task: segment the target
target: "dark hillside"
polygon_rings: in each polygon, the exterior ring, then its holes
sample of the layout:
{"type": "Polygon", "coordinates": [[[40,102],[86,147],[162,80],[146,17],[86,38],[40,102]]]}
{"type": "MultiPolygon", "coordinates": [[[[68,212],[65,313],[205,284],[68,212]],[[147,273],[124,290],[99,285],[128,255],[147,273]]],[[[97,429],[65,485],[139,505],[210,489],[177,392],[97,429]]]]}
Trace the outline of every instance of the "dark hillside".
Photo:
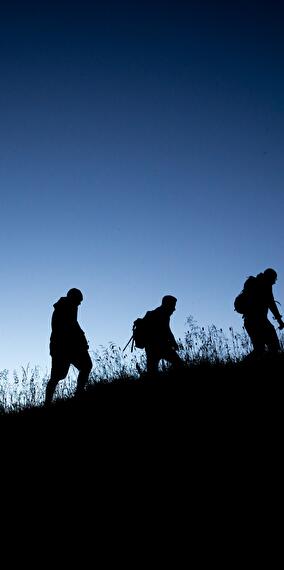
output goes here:
{"type": "Polygon", "coordinates": [[[176,532],[185,547],[196,538],[203,554],[207,553],[205,542],[210,546],[210,557],[215,548],[219,552],[233,544],[232,558],[238,544],[252,541],[252,527],[257,534],[277,528],[271,522],[282,485],[282,446],[283,420],[282,375],[278,366],[244,367],[237,365],[216,366],[204,364],[187,370],[180,377],[165,373],[157,380],[123,380],[89,386],[82,400],[57,401],[50,409],[38,408],[1,416],[2,450],[2,471],[7,480],[2,490],[11,489],[9,496],[16,500],[16,507],[25,513],[33,506],[38,505],[42,516],[50,509],[50,516],[63,516],[64,527],[72,522],[73,527],[85,525],[92,532],[95,524],[108,531],[126,534],[126,539],[139,528],[139,548],[147,549],[149,531],[156,545],[158,534],[160,547],[165,551],[164,536],[171,542],[176,532]],[[79,508],[80,518],[74,518],[74,510],[79,508]]]}
{"type": "Polygon", "coordinates": [[[81,401],[72,398],[55,402],[50,408],[38,407],[27,409],[17,413],[9,413],[1,415],[2,432],[12,437],[31,432],[34,440],[42,435],[53,437],[55,433],[63,444],[77,438],[98,445],[102,442],[120,440],[127,444],[138,438],[142,438],[150,442],[157,437],[161,444],[174,438],[186,445],[197,445],[201,442],[215,437],[217,442],[225,442],[231,447],[235,438],[243,438],[256,437],[262,433],[263,438],[274,429],[276,439],[282,419],[282,374],[278,364],[271,367],[271,363],[257,366],[224,365],[205,364],[187,369],[179,376],[164,372],[158,379],[138,380],[129,379],[110,382],[100,382],[89,386],[81,401]]]}

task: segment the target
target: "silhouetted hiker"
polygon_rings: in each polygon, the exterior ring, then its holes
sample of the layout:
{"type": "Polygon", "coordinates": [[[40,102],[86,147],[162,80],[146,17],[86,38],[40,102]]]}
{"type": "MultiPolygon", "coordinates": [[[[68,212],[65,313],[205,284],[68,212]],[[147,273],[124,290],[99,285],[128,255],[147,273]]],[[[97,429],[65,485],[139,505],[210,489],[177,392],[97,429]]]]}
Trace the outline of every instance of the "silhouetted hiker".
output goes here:
{"type": "Polygon", "coordinates": [[[83,391],[92,368],[92,362],[88,350],[89,346],[84,333],[78,323],[77,318],[78,307],[83,300],[83,296],[80,290],[73,288],[68,291],[66,297],[62,297],[55,303],[51,323],[52,330],[50,340],[50,354],[52,358],[51,376],[46,388],[46,393],[45,404],[51,403],[58,382],[66,377],[71,364],[75,366],[79,371],[77,382],[76,394],[80,395],[83,391]]]}
{"type": "Polygon", "coordinates": [[[145,342],[145,347],[147,362],[147,372],[149,376],[158,372],[159,361],[163,359],[171,363],[174,367],[179,368],[183,367],[184,363],[177,353],[178,345],[170,328],[170,317],[175,310],[177,299],[169,294],[163,297],[161,306],[160,306],[153,310],[147,312],[144,318],[147,331],[145,342]]]}
{"type": "Polygon", "coordinates": [[[251,340],[253,346],[253,350],[249,357],[261,357],[267,348],[270,353],[275,354],[280,350],[280,343],[275,328],[268,319],[268,310],[270,310],[274,317],[278,322],[280,330],[284,327],[284,323],[275,302],[272,288],[277,279],[277,274],[274,269],[268,268],[264,272],[260,273],[255,277],[252,276],[247,279],[242,294],[246,298],[244,309],[242,310],[244,321],[244,326],[251,340]]]}

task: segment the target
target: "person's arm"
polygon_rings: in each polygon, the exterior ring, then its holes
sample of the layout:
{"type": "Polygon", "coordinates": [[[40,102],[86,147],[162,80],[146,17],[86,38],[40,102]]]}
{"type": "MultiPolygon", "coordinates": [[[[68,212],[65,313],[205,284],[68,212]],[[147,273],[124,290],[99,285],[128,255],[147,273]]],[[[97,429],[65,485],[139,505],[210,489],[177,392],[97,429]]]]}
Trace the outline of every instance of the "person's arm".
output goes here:
{"type": "Polygon", "coordinates": [[[269,309],[278,323],[280,329],[284,328],[284,323],[282,319],[282,317],[279,311],[276,303],[274,299],[273,293],[271,293],[271,295],[269,303],[269,309]]]}
{"type": "Polygon", "coordinates": [[[78,341],[79,346],[85,349],[86,347],[88,350],[89,346],[89,345],[84,332],[81,328],[78,322],[77,321],[75,329],[76,331],[76,337],[78,341]]]}
{"type": "Polygon", "coordinates": [[[178,348],[179,348],[174,336],[171,330],[170,331],[170,338],[169,336],[171,346],[176,350],[178,350],[178,348]]]}
{"type": "Polygon", "coordinates": [[[175,349],[173,350],[178,350],[178,345],[172,332],[170,326],[170,321],[168,324],[168,332],[167,330],[168,341],[171,347],[175,349]]]}

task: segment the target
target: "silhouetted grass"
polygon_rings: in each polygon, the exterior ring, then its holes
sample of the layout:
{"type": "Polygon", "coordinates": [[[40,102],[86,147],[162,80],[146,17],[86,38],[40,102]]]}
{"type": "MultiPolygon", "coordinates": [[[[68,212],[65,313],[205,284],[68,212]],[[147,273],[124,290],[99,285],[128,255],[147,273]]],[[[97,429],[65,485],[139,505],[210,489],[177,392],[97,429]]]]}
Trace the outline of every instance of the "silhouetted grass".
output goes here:
{"type": "Polygon", "coordinates": [[[213,325],[206,328],[199,326],[191,316],[187,321],[187,330],[183,341],[179,340],[180,353],[185,363],[185,370],[178,375],[173,373],[166,363],[162,361],[160,378],[147,379],[145,375],[145,358],[144,351],[124,352],[112,342],[107,349],[102,347],[93,354],[94,366],[84,398],[78,401],[72,397],[76,383],[76,373],[72,370],[67,379],[59,383],[56,400],[48,411],[42,407],[48,374],[41,378],[38,367],[22,369],[22,377],[15,373],[12,382],[8,382],[8,371],[0,372],[1,408],[1,418],[10,422],[47,422],[51,417],[55,421],[73,421],[73,413],[80,418],[80,424],[98,417],[104,426],[106,422],[121,421],[122,417],[136,412],[139,417],[145,407],[149,413],[149,402],[156,402],[156,413],[161,414],[161,409],[158,402],[162,401],[169,411],[169,415],[176,413],[178,407],[182,408],[186,402],[202,397],[204,407],[211,397],[215,403],[224,398],[226,392],[240,391],[242,398],[249,389],[248,382],[259,381],[260,375],[265,374],[276,382],[282,372],[283,352],[276,361],[266,359],[260,363],[251,364],[243,359],[251,350],[250,342],[245,332],[237,333],[230,327],[228,335],[213,325]],[[246,376],[246,385],[242,384],[246,376]]]}

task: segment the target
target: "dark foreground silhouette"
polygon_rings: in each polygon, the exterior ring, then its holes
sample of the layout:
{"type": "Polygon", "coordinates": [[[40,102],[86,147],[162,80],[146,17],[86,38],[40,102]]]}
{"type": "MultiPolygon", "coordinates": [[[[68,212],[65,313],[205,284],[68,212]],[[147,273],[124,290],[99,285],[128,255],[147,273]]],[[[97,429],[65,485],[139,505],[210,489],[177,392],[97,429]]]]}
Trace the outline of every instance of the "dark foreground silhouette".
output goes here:
{"type": "MultiPolygon", "coordinates": [[[[123,547],[130,527],[136,532],[142,522],[140,547],[144,550],[145,524],[157,543],[157,524],[163,532],[163,550],[165,535],[169,541],[176,530],[186,545],[196,534],[201,536],[201,550],[211,544],[207,538],[217,535],[213,545],[218,544],[221,551],[236,535],[238,546],[232,548],[231,559],[235,561],[235,550],[239,548],[240,535],[246,534],[251,544],[251,528],[265,528],[273,524],[273,513],[266,511],[267,504],[278,506],[282,483],[282,448],[283,354],[277,362],[268,360],[257,365],[211,365],[208,361],[179,373],[166,373],[154,378],[135,380],[131,379],[88,385],[82,397],[52,403],[50,407],[40,407],[14,414],[6,414],[0,418],[2,470],[11,479],[11,464],[17,481],[8,497],[17,496],[17,509],[26,515],[35,501],[45,519],[47,511],[42,502],[48,500],[55,518],[61,532],[67,518],[75,527],[94,530],[93,519],[101,526],[123,532],[123,547]],[[83,511],[77,516],[73,507],[77,501],[83,511]],[[35,481],[40,489],[34,493],[35,481]],[[85,525],[86,509],[89,516],[85,525]]],[[[2,488],[6,495],[8,486],[2,488]]]]}
{"type": "Polygon", "coordinates": [[[264,421],[276,420],[279,406],[282,401],[282,381],[284,369],[284,354],[280,353],[277,358],[266,357],[253,362],[247,361],[236,364],[213,364],[206,362],[193,366],[185,367],[179,371],[169,370],[154,376],[142,375],[140,379],[127,378],[108,382],[99,382],[88,386],[83,394],[64,400],[57,400],[48,407],[42,406],[23,410],[19,412],[8,412],[0,414],[0,421],[6,434],[14,430],[20,436],[22,428],[32,428],[35,439],[39,434],[39,429],[48,434],[56,433],[56,437],[63,447],[72,433],[73,436],[80,434],[97,446],[108,434],[114,439],[123,434],[124,441],[130,440],[135,433],[146,436],[160,430],[162,440],[170,431],[172,435],[178,435],[185,441],[192,438],[192,428],[196,433],[197,440],[201,433],[208,430],[212,433],[219,425],[222,431],[221,437],[227,437],[227,429],[232,428],[241,432],[249,422],[256,422],[259,428],[264,421]]]}

